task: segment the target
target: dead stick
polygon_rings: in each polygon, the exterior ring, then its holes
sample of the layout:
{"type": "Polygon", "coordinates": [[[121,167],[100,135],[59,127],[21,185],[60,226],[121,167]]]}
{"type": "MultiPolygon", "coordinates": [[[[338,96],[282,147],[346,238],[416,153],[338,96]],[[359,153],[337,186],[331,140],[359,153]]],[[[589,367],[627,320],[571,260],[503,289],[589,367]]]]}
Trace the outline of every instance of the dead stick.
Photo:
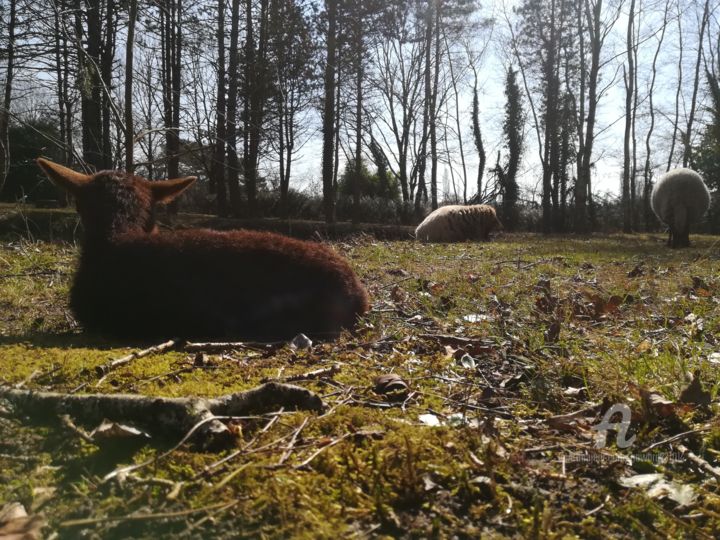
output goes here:
{"type": "Polygon", "coordinates": [[[153,354],[161,353],[176,346],[176,340],[170,340],[163,343],[146,349],[134,352],[121,358],[110,361],[103,365],[96,367],[96,373],[100,379],[96,384],[96,388],[103,382],[110,372],[137,359],[153,354]]]}
{"type": "Polygon", "coordinates": [[[653,449],[663,445],[678,441],[690,435],[701,433],[709,430],[711,427],[704,427],[702,428],[696,429],[683,432],[665,439],[652,444],[643,449],[640,453],[646,453],[653,449]]]}
{"type": "Polygon", "coordinates": [[[685,454],[688,459],[701,469],[715,477],[716,479],[720,480],[720,468],[714,467],[712,465],[702,458],[693,453],[689,448],[682,444],[678,444],[677,446],[680,451],[685,454]]]}
{"type": "Polygon", "coordinates": [[[299,427],[294,432],[291,439],[281,457],[277,463],[278,466],[282,465],[289,457],[293,450],[297,442],[297,439],[300,433],[306,425],[308,421],[308,418],[305,418],[299,427]]]}
{"type": "Polygon", "coordinates": [[[8,400],[17,408],[28,414],[40,415],[56,411],[70,415],[81,423],[96,423],[106,418],[112,421],[142,424],[152,431],[174,436],[187,432],[189,428],[201,421],[207,424],[203,430],[204,435],[211,438],[213,443],[233,437],[227,427],[214,417],[219,416],[237,417],[251,412],[276,410],[280,408],[321,411],[324,406],[321,398],[314,393],[301,387],[271,382],[246,391],[210,399],[194,397],[178,398],[117,394],[88,394],[84,395],[43,392],[5,387],[0,387],[0,397],[8,400]]]}
{"type": "Polygon", "coordinates": [[[183,350],[187,352],[196,352],[217,353],[241,349],[258,350],[266,350],[269,348],[278,347],[286,344],[286,342],[269,342],[265,343],[257,342],[201,342],[197,343],[193,342],[188,342],[183,346],[183,350]]]}
{"type": "Polygon", "coordinates": [[[193,514],[217,509],[225,507],[228,508],[237,504],[238,501],[233,501],[229,503],[225,502],[213,504],[204,507],[173,512],[165,512],[153,514],[135,514],[102,518],[94,518],[70,520],[61,523],[58,525],[62,528],[80,526],[93,525],[105,523],[128,521],[140,521],[158,519],[166,519],[178,517],[182,517],[193,514]]]}

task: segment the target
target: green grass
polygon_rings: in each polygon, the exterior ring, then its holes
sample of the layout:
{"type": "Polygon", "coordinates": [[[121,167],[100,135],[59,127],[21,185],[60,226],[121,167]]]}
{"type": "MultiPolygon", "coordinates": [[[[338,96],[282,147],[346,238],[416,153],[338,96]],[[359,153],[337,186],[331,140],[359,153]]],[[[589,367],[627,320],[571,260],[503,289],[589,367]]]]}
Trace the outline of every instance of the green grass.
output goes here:
{"type": "Polygon", "coordinates": [[[299,352],[285,346],[270,354],[243,351],[210,356],[210,365],[193,366],[193,356],[176,351],[140,359],[111,373],[97,389],[94,367],[149,345],[145,343],[116,343],[81,333],[67,308],[67,296],[76,250],[72,245],[6,240],[0,243],[0,383],[64,392],[128,392],[167,396],[217,396],[253,387],[262,381],[340,365],[333,378],[299,383],[325,396],[326,413],[285,412],[269,426],[269,415],[239,421],[237,448],[211,454],[189,444],[162,456],[177,440],[99,447],[83,441],[58,422],[38,424],[0,408],[0,501],[21,501],[31,513],[46,517],[46,532],[63,538],[268,537],[404,536],[409,537],[717,537],[720,532],[720,491],[718,481],[683,456],[669,464],[623,461],[635,452],[687,430],[699,431],[651,452],[677,452],[680,442],[714,466],[720,468],[719,359],[720,313],[720,238],[694,236],[692,249],[671,252],[659,235],[572,237],[505,235],[490,243],[442,245],[374,241],[366,237],[332,244],[347,256],[368,287],[373,307],[355,334],[299,352]],[[636,441],[630,449],[618,449],[611,434],[609,447],[595,451],[592,427],[603,414],[591,404],[629,404],[636,441]],[[698,496],[692,506],[682,507],[665,497],[651,498],[645,490],[623,488],[617,480],[641,472],[661,472],[666,480],[692,486],[698,496]],[[711,406],[674,405],[668,417],[642,399],[644,391],[654,391],[675,404],[695,370],[713,399],[711,406]],[[373,391],[375,376],[395,372],[409,384],[410,394],[399,401],[373,391]],[[129,479],[102,483],[102,477],[119,466],[159,458],[129,479]],[[551,418],[585,409],[589,411],[574,422],[551,418]],[[432,427],[421,422],[422,415],[435,415],[443,425],[432,427]],[[238,449],[243,451],[207,473],[202,471],[238,449]],[[476,367],[458,361],[467,352],[476,367]],[[307,466],[297,467],[317,453],[307,466]]]}

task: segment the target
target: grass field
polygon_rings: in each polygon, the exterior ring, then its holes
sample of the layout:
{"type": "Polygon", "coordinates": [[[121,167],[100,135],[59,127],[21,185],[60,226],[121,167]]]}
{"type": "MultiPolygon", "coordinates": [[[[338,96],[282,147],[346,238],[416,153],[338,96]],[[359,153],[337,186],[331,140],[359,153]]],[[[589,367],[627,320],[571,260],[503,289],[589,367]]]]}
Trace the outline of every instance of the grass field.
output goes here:
{"type": "Polygon", "coordinates": [[[369,289],[373,307],[355,334],[301,351],[287,346],[238,348],[198,358],[180,348],[138,359],[111,372],[98,386],[96,367],[154,343],[115,343],[81,333],[68,310],[66,299],[77,248],[6,237],[0,245],[0,384],[40,390],[214,397],[254,387],[265,380],[292,380],[324,397],[324,413],[282,411],[234,420],[235,446],[211,453],[192,440],[174,449],[177,439],[115,439],[105,444],[86,440],[66,422],[29,418],[0,403],[0,502],[17,501],[47,522],[42,535],[64,538],[411,537],[717,537],[720,531],[720,238],[694,236],[691,250],[669,251],[659,235],[576,238],[506,234],[487,244],[425,245],[360,237],[332,245],[347,256],[369,289]],[[603,432],[593,429],[615,403],[631,410],[627,448],[611,429],[604,447],[596,448],[603,432]],[[103,482],[104,476],[125,465],[147,462],[143,467],[103,482]],[[386,373],[398,377],[375,380],[386,373]]]}

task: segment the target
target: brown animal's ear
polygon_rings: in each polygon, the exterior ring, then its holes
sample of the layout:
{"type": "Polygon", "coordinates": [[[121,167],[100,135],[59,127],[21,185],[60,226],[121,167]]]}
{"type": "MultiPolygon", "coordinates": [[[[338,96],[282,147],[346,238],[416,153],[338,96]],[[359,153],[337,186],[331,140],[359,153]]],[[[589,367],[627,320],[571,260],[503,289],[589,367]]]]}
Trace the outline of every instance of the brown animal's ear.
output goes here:
{"type": "Polygon", "coordinates": [[[52,182],[72,194],[76,193],[78,189],[90,181],[91,176],[78,172],[43,158],[39,158],[35,161],[52,182]]]}
{"type": "Polygon", "coordinates": [[[170,202],[182,193],[186,189],[194,183],[198,178],[194,176],[189,176],[183,178],[168,180],[148,182],[150,188],[153,196],[154,202],[163,204],[170,202]]]}

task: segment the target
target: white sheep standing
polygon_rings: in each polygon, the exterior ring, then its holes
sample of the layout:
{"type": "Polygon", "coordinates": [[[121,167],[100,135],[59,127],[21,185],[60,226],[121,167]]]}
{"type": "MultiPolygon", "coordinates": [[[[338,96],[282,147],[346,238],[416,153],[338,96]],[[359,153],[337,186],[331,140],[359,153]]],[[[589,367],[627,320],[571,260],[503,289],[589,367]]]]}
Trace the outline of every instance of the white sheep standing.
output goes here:
{"type": "Polygon", "coordinates": [[[685,168],[676,168],[661,176],[653,188],[651,199],[651,205],[654,212],[661,221],[668,225],[669,229],[668,245],[673,248],[690,246],[689,237],[690,225],[700,220],[709,207],[710,203],[710,194],[701,176],[695,171],[685,168]]]}
{"type": "Polygon", "coordinates": [[[418,240],[429,242],[455,242],[467,240],[488,240],[490,232],[496,229],[502,229],[502,225],[498,219],[493,207],[486,205],[472,205],[468,206],[456,205],[448,205],[437,209],[427,216],[421,224],[416,228],[415,235],[418,240]]]}

